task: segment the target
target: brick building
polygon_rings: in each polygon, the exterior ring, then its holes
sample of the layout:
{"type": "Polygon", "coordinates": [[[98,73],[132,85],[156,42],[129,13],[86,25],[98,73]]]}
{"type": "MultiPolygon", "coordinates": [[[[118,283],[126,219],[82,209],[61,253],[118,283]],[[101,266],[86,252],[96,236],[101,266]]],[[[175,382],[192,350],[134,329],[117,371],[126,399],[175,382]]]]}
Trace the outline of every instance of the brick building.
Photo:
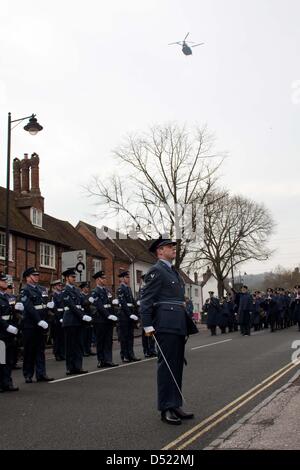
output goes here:
{"type": "MultiPolygon", "coordinates": [[[[68,251],[85,250],[87,257],[87,280],[90,280],[93,273],[101,268],[103,263],[103,256],[68,222],[57,219],[44,212],[44,199],[41,193],[39,183],[39,155],[33,154],[30,159],[26,153],[22,160],[15,158],[13,164],[13,191],[10,191],[10,231],[9,254],[9,265],[8,274],[11,275],[16,286],[21,282],[24,269],[29,266],[36,266],[40,272],[40,283],[48,286],[50,281],[61,276],[62,258],[62,253],[68,251]]],[[[0,270],[4,270],[6,241],[5,232],[5,213],[6,189],[0,186],[0,270]]]]}
{"type": "Polygon", "coordinates": [[[118,273],[129,270],[131,279],[131,287],[134,295],[137,294],[141,280],[141,275],[145,273],[156,261],[155,257],[148,251],[147,243],[141,239],[136,239],[126,238],[126,236],[105,227],[98,228],[80,220],[76,227],[80,234],[99,252],[104,256],[103,265],[107,278],[107,285],[114,293],[119,284],[118,273]]]}

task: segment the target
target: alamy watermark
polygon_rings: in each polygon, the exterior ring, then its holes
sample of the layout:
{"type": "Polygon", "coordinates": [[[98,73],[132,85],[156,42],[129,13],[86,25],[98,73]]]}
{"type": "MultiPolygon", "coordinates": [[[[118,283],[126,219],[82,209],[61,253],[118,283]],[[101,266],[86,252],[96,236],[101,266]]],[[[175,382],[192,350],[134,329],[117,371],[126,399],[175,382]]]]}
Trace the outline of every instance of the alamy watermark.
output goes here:
{"type": "Polygon", "coordinates": [[[114,230],[104,226],[96,229],[96,235],[100,240],[111,239],[126,239],[130,238],[135,240],[141,237],[146,238],[157,238],[159,232],[164,238],[181,239],[188,240],[194,242],[198,242],[203,240],[204,230],[204,206],[200,204],[176,204],[171,208],[167,205],[162,204],[155,207],[149,205],[147,213],[139,218],[148,221],[144,224],[132,223],[124,228],[124,221],[119,213],[114,220],[114,226],[123,228],[114,230]]]}
{"type": "Polygon", "coordinates": [[[299,339],[294,341],[293,342],[291,346],[292,349],[296,349],[297,350],[293,352],[292,357],[292,363],[296,365],[300,364],[300,341],[299,339]]]}
{"type": "Polygon", "coordinates": [[[292,82],[291,86],[291,90],[292,92],[291,97],[292,103],[296,105],[300,104],[300,80],[296,80],[292,82]]]}

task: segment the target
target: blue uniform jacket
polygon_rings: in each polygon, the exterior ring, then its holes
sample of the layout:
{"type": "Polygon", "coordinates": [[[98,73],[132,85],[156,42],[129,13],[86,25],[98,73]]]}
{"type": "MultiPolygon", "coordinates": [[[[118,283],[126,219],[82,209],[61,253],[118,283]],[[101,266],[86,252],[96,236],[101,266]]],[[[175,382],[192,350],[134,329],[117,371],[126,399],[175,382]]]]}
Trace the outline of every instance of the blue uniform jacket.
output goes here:
{"type": "Polygon", "coordinates": [[[91,295],[96,301],[92,304],[96,312],[94,319],[94,323],[107,323],[112,321],[108,320],[108,316],[113,314],[112,307],[110,300],[109,293],[105,287],[98,286],[92,291],[91,295]]]}
{"type": "Polygon", "coordinates": [[[144,327],[153,326],[157,333],[169,333],[187,336],[187,314],[184,306],[185,298],[185,289],[184,282],[180,275],[175,271],[168,267],[166,263],[159,261],[145,274],[145,285],[141,293],[141,304],[140,309],[142,321],[144,327]]]}
{"type": "Polygon", "coordinates": [[[130,315],[135,314],[136,314],[136,303],[134,298],[130,287],[122,283],[119,287],[117,291],[117,295],[119,302],[119,319],[121,322],[124,321],[132,321],[132,319],[130,319],[130,315]]]}
{"type": "Polygon", "coordinates": [[[67,284],[63,292],[64,311],[63,322],[62,326],[65,327],[78,326],[82,326],[82,319],[84,312],[81,304],[82,298],[80,290],[76,286],[72,287],[67,284]]]}
{"type": "Polygon", "coordinates": [[[56,324],[60,323],[60,320],[63,319],[64,311],[64,307],[63,292],[54,292],[53,295],[52,300],[54,303],[54,310],[53,308],[54,316],[54,321],[56,324]]]}
{"type": "Polygon", "coordinates": [[[46,305],[48,301],[48,295],[46,289],[38,285],[35,286],[27,284],[20,292],[20,301],[24,304],[23,321],[23,327],[24,329],[37,327],[38,323],[42,320],[47,320],[48,310],[46,305]]]}
{"type": "Polygon", "coordinates": [[[7,339],[9,337],[13,337],[13,335],[12,334],[7,332],[6,329],[8,328],[9,324],[12,324],[12,308],[10,305],[9,300],[9,296],[4,292],[0,292],[0,339],[3,340],[7,339]]]}

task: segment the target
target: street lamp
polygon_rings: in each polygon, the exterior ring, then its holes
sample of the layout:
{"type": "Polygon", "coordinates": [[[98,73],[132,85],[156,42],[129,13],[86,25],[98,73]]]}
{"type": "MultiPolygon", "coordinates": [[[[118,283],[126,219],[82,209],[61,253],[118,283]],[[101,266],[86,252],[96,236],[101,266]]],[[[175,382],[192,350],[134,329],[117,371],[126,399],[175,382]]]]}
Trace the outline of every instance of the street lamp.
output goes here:
{"type": "Polygon", "coordinates": [[[9,220],[10,198],[10,171],[11,149],[11,125],[15,122],[20,122],[29,119],[28,124],[23,128],[27,131],[32,135],[35,135],[44,128],[37,122],[35,114],[30,115],[23,118],[12,120],[11,117],[11,113],[8,113],[8,129],[7,152],[7,170],[6,193],[6,225],[5,223],[6,230],[6,234],[5,238],[6,242],[5,253],[5,273],[8,274],[9,262],[9,220]]]}

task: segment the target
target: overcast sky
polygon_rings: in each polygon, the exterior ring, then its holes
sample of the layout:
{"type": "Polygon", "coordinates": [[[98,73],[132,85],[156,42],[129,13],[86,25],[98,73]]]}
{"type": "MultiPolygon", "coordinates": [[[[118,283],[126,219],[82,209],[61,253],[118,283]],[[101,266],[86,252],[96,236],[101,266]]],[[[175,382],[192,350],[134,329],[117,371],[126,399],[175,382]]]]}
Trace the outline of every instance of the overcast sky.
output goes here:
{"type": "Polygon", "coordinates": [[[87,0],[83,1],[73,0],[11,0],[1,4],[0,27],[1,50],[0,59],[0,114],[1,142],[0,147],[1,185],[5,186],[7,114],[11,110],[14,119],[36,113],[39,121],[44,127],[43,132],[33,137],[24,132],[21,125],[12,131],[12,156],[21,158],[24,153],[39,153],[41,161],[41,186],[47,213],[75,224],[81,219],[94,224],[95,209],[82,190],[93,174],[105,177],[117,166],[110,153],[126,133],[146,129],[150,124],[172,121],[191,124],[207,124],[209,130],[215,134],[218,148],[228,152],[229,156],[223,166],[221,183],[235,193],[241,193],[267,205],[278,225],[270,246],[278,249],[270,261],[263,263],[250,263],[240,269],[252,273],[267,271],[280,264],[286,267],[296,267],[300,262],[299,178],[300,174],[300,65],[299,58],[300,30],[300,0],[87,0]],[[169,42],[183,39],[188,31],[192,40],[206,44],[194,49],[193,56],[184,56],[179,46],[167,46],[169,42]]]}

